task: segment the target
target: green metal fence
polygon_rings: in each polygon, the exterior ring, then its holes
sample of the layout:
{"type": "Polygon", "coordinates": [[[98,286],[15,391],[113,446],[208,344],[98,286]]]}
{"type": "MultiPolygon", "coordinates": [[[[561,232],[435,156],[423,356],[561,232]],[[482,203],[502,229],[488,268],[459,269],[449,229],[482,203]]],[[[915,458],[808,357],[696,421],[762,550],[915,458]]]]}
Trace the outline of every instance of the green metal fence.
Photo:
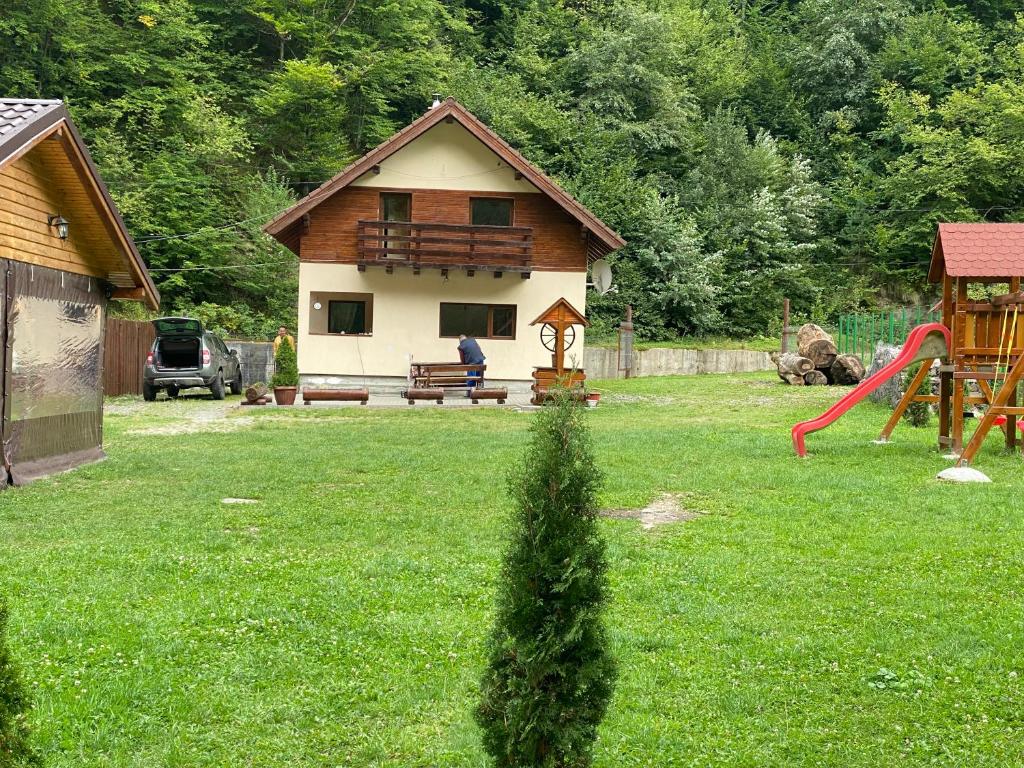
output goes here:
{"type": "Polygon", "coordinates": [[[872,357],[877,343],[881,341],[893,345],[902,345],[912,329],[918,325],[931,322],[941,322],[941,312],[921,307],[914,307],[869,314],[852,314],[840,316],[836,341],[840,353],[858,355],[867,365],[872,357]]]}

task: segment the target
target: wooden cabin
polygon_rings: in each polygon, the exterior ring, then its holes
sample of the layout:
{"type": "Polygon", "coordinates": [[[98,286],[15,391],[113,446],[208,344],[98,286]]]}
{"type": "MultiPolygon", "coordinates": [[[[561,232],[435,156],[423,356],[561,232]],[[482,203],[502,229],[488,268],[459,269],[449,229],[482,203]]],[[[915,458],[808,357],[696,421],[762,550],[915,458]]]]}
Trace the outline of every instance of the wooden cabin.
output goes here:
{"type": "MultiPolygon", "coordinates": [[[[621,238],[457,102],[449,98],[269,222],[263,229],[299,256],[298,358],[303,384],[342,384],[368,380],[406,380],[413,360],[455,360],[460,333],[476,337],[486,355],[488,380],[530,381],[533,368],[552,365],[552,352],[544,347],[530,321],[562,297],[585,312],[588,263],[625,245],[621,238]]],[[[583,332],[565,355],[582,365],[583,332]]]]}
{"type": "Polygon", "coordinates": [[[0,372],[0,412],[2,416],[2,458],[0,485],[16,484],[102,458],[102,377],[104,328],[109,299],[137,300],[156,310],[160,297],[106,187],[63,103],[55,100],[0,99],[0,372]]]}
{"type": "Polygon", "coordinates": [[[1007,447],[1014,450],[1018,442],[1018,420],[1024,412],[1017,402],[1017,386],[1024,374],[1024,295],[1021,291],[1021,280],[1024,275],[1024,223],[940,223],[934,246],[928,279],[942,285],[942,323],[949,329],[951,342],[948,357],[940,369],[940,392],[937,398],[940,416],[940,446],[961,457],[962,465],[971,462],[992,426],[998,424],[1004,433],[1007,447]],[[985,413],[965,445],[965,410],[975,405],[984,407],[985,413]],[[967,384],[973,384],[977,391],[968,391],[967,384]]]}

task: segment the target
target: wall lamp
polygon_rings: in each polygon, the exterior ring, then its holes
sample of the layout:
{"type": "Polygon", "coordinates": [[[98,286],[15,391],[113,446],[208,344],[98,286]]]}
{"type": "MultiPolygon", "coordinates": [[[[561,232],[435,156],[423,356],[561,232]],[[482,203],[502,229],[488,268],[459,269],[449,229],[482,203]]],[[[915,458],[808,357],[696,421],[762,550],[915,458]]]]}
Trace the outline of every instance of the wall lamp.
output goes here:
{"type": "Polygon", "coordinates": [[[69,223],[64,217],[59,214],[55,215],[50,215],[48,218],[48,225],[56,228],[57,236],[62,240],[67,240],[69,235],[69,223]]]}

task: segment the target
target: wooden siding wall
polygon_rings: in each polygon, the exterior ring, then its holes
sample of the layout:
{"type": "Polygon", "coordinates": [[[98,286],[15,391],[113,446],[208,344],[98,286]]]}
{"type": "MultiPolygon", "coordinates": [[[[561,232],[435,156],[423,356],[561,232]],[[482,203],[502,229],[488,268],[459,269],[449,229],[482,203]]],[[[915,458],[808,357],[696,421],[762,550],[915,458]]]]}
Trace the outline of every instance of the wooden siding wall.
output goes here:
{"type": "Polygon", "coordinates": [[[0,255],[14,260],[106,279],[110,272],[124,270],[98,217],[60,142],[48,139],[27,154],[0,169],[0,255]],[[60,213],[70,222],[70,234],[66,241],[60,240],[48,222],[48,216],[60,213]]]}
{"type": "Polygon", "coordinates": [[[103,381],[104,395],[109,396],[142,393],[143,368],[146,357],[151,348],[155,335],[152,324],[147,321],[135,321],[113,318],[107,318],[105,332],[103,381]]]}
{"type": "Polygon", "coordinates": [[[379,197],[381,192],[408,192],[412,194],[412,219],[417,222],[470,224],[470,197],[514,198],[514,227],[533,227],[533,269],[547,271],[572,271],[585,272],[587,267],[587,242],[581,235],[581,225],[544,194],[473,192],[454,190],[409,190],[362,187],[348,187],[338,192],[311,212],[309,232],[301,236],[300,257],[302,261],[356,263],[357,221],[379,219],[379,197]]]}

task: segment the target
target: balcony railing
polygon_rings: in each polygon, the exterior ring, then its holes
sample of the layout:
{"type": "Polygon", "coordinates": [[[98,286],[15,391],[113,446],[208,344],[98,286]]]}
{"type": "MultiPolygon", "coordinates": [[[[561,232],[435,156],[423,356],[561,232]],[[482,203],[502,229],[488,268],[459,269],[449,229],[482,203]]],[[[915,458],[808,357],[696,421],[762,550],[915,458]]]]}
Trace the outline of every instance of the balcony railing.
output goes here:
{"type": "Polygon", "coordinates": [[[407,266],[415,268],[459,268],[469,270],[530,273],[532,265],[533,229],[526,227],[510,227],[370,220],[359,220],[358,225],[358,257],[360,268],[370,265],[407,266]]]}

